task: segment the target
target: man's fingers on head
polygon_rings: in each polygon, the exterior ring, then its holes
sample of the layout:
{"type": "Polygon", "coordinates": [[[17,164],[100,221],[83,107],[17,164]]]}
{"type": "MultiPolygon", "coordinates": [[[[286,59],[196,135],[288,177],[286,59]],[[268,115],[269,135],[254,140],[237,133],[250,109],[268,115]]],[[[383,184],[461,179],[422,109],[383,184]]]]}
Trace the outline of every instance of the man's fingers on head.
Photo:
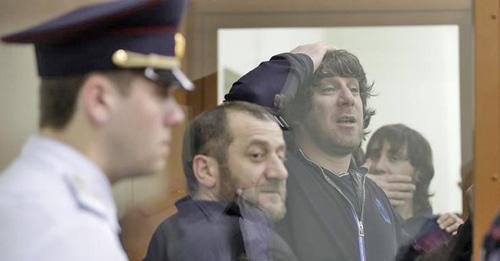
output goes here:
{"type": "Polygon", "coordinates": [[[318,42],[313,44],[317,48],[325,52],[331,50],[332,50],[332,51],[337,49],[336,47],[323,41],[318,42]]]}
{"type": "Polygon", "coordinates": [[[325,42],[317,42],[317,43],[301,45],[291,50],[291,53],[300,53],[305,54],[309,56],[313,62],[313,67],[314,71],[317,69],[322,61],[325,54],[328,50],[335,50],[335,49],[332,45],[328,44],[325,42]]]}

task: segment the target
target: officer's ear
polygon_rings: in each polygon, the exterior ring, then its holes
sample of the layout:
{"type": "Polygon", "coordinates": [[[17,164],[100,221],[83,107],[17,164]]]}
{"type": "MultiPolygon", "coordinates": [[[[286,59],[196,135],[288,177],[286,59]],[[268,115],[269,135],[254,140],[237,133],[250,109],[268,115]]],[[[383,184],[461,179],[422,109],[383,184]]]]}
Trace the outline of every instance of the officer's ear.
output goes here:
{"type": "Polygon", "coordinates": [[[100,125],[106,122],[110,119],[114,107],[117,104],[119,96],[118,90],[115,88],[114,84],[109,78],[102,74],[96,73],[91,73],[83,83],[79,95],[79,104],[90,121],[95,124],[100,125]]]}
{"type": "Polygon", "coordinates": [[[218,182],[219,176],[219,166],[216,159],[212,157],[204,155],[198,154],[193,159],[193,173],[197,180],[199,185],[206,188],[211,189],[215,188],[218,182]]]}

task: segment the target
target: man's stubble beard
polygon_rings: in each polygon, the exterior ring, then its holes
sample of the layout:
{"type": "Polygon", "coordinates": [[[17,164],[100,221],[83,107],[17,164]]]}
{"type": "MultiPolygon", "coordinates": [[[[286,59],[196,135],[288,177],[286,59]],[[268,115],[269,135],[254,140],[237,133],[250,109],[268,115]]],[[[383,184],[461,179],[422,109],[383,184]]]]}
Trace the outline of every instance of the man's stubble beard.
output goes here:
{"type": "Polygon", "coordinates": [[[272,189],[279,190],[280,185],[281,186],[279,181],[273,181],[261,187],[245,188],[237,186],[238,182],[231,172],[227,165],[228,164],[220,164],[220,168],[219,170],[221,181],[221,188],[219,194],[219,199],[231,202],[235,202],[241,200],[261,210],[265,215],[265,216],[271,220],[277,221],[282,219],[286,213],[285,199],[286,197],[286,184],[284,190],[282,193],[282,201],[278,203],[283,206],[278,210],[274,209],[270,209],[265,206],[262,206],[259,201],[259,191],[262,189],[272,189]],[[240,193],[237,192],[241,189],[240,193]]]}
{"type": "Polygon", "coordinates": [[[221,185],[219,193],[219,199],[227,201],[231,201],[235,200],[238,187],[236,186],[237,182],[236,181],[231,174],[231,172],[227,165],[228,164],[223,163],[219,165],[220,183],[221,185]]]}
{"type": "Polygon", "coordinates": [[[359,128],[358,133],[348,138],[350,140],[346,140],[343,135],[339,135],[332,130],[322,130],[318,125],[314,123],[310,120],[306,120],[302,123],[303,127],[304,135],[308,135],[313,143],[317,147],[321,150],[330,155],[346,156],[353,153],[360,145],[363,138],[364,132],[362,127],[359,128]]]}

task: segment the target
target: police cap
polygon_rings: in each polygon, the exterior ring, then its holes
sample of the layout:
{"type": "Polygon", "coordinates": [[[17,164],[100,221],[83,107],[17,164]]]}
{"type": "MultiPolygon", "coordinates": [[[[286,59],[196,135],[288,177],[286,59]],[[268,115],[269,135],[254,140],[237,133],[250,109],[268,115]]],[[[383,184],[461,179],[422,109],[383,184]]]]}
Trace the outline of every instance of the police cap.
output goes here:
{"type": "Polygon", "coordinates": [[[3,36],[2,41],[10,43],[33,43],[35,48],[38,72],[41,77],[56,77],[87,73],[93,71],[101,71],[127,69],[142,71],[147,78],[165,85],[177,85],[187,90],[191,90],[194,86],[181,71],[179,59],[184,48],[176,43],[183,39],[176,31],[186,5],[186,0],[121,0],[84,6],[61,16],[24,30],[3,36]]]}

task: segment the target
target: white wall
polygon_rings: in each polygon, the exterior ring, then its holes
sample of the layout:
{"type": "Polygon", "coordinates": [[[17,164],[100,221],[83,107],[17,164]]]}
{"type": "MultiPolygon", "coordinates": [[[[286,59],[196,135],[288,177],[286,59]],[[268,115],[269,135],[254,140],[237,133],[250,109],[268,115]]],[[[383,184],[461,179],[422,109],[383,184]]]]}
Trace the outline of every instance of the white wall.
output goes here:
{"type": "MultiPolygon", "coordinates": [[[[433,149],[436,174],[431,185],[431,192],[436,194],[431,199],[435,212],[462,211],[461,191],[459,187],[461,159],[461,146],[459,88],[459,44],[458,25],[446,26],[407,26],[312,28],[239,29],[221,29],[218,33],[218,59],[219,83],[223,82],[223,68],[229,68],[243,75],[263,61],[275,54],[288,51],[301,44],[319,41],[326,41],[341,49],[346,49],[358,56],[366,71],[369,81],[374,81],[376,97],[369,99],[369,105],[376,109],[377,113],[373,118],[369,129],[373,131],[385,124],[402,123],[421,132],[429,141],[433,149]]],[[[219,100],[230,86],[219,86],[219,100]]]]}
{"type": "Polygon", "coordinates": [[[222,86],[224,77],[224,68],[229,68],[237,72],[242,75],[258,65],[262,61],[267,60],[276,54],[289,51],[298,45],[307,42],[312,42],[324,40],[327,35],[325,30],[310,28],[280,28],[278,29],[223,29],[218,31],[218,94],[219,102],[223,101],[223,95],[229,91],[230,86],[222,86]]]}

